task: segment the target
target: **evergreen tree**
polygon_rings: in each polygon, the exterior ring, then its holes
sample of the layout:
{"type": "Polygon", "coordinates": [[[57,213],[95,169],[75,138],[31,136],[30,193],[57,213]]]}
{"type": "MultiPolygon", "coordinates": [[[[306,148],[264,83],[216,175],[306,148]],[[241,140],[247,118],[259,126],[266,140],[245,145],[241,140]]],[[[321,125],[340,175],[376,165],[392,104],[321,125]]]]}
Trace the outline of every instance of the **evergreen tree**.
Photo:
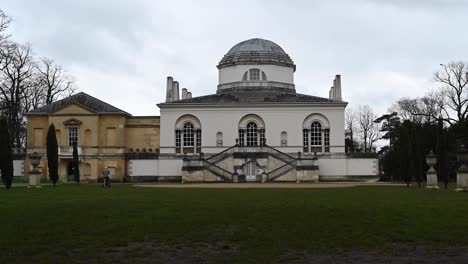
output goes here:
{"type": "Polygon", "coordinates": [[[411,122],[405,121],[400,128],[399,135],[399,142],[398,146],[400,169],[400,174],[409,188],[412,178],[413,164],[411,155],[412,155],[411,139],[410,130],[411,126],[411,122]]]}
{"type": "Polygon", "coordinates": [[[10,189],[12,184],[13,178],[13,157],[10,142],[10,138],[8,126],[7,119],[3,117],[0,117],[0,169],[2,180],[6,188],[10,189]]]}
{"type": "Polygon", "coordinates": [[[447,141],[446,134],[443,127],[443,122],[442,118],[439,118],[438,122],[437,145],[437,153],[438,159],[437,166],[438,176],[443,180],[446,191],[448,188],[448,156],[447,141]]]}
{"type": "Polygon", "coordinates": [[[58,180],[58,145],[57,141],[55,127],[52,123],[49,127],[47,135],[47,156],[48,162],[49,178],[52,181],[54,188],[58,180]]]}
{"type": "Polygon", "coordinates": [[[78,150],[77,146],[77,142],[74,142],[73,145],[73,161],[74,171],[73,169],[75,180],[78,182],[76,183],[80,183],[80,178],[79,163],[78,150]]]}

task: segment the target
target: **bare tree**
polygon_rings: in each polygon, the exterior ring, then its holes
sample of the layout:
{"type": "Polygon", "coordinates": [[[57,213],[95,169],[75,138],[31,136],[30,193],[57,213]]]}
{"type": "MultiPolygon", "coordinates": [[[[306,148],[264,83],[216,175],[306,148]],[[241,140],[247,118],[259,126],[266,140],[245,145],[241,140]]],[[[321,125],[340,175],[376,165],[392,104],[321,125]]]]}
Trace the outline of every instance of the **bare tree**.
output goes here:
{"type": "Polygon", "coordinates": [[[356,125],[357,125],[356,118],[356,114],[353,109],[349,108],[347,108],[345,114],[345,134],[349,142],[347,151],[352,152],[356,151],[355,150],[356,140],[355,141],[356,125]]]}
{"type": "Polygon", "coordinates": [[[8,38],[10,36],[4,31],[6,31],[9,26],[9,25],[11,22],[11,18],[4,13],[3,10],[0,9],[0,45],[4,44],[8,38]]]}
{"type": "Polygon", "coordinates": [[[371,152],[373,148],[374,143],[378,141],[379,137],[379,124],[374,122],[378,117],[368,105],[359,106],[357,114],[357,129],[359,137],[362,141],[363,147],[363,152],[371,152]]]}
{"type": "Polygon", "coordinates": [[[6,31],[12,20],[0,9],[0,114],[5,115],[8,120],[8,126],[10,130],[10,136],[11,146],[18,148],[24,146],[26,135],[26,123],[25,114],[29,111],[62,98],[73,93],[75,89],[71,77],[67,76],[60,65],[55,64],[52,60],[44,58],[37,62],[32,53],[32,49],[30,45],[22,45],[10,40],[6,31]]]}
{"type": "Polygon", "coordinates": [[[399,117],[403,120],[407,120],[411,122],[420,124],[425,123],[436,123],[439,117],[446,118],[444,119],[448,121],[450,117],[444,109],[444,102],[443,95],[439,92],[428,92],[425,97],[417,98],[402,98],[392,105],[389,110],[391,112],[397,112],[399,117]]]}
{"type": "Polygon", "coordinates": [[[463,62],[451,62],[448,64],[441,64],[442,69],[434,74],[434,80],[443,86],[440,87],[443,96],[444,104],[444,111],[449,116],[443,120],[451,124],[458,123],[464,123],[468,117],[468,66],[463,62]]]}
{"type": "Polygon", "coordinates": [[[34,73],[35,66],[33,60],[31,47],[28,45],[22,45],[14,43],[10,43],[6,49],[5,57],[1,67],[0,68],[0,101],[3,102],[1,111],[5,113],[8,118],[12,147],[21,147],[24,142],[24,114],[30,109],[26,109],[25,105],[23,104],[28,91],[32,86],[32,77],[34,73]]]}
{"type": "Polygon", "coordinates": [[[65,73],[62,66],[55,64],[53,60],[45,58],[41,58],[37,66],[37,70],[38,84],[43,94],[43,99],[45,104],[49,104],[57,100],[70,95],[75,91],[73,80],[68,76],[65,73]]]}

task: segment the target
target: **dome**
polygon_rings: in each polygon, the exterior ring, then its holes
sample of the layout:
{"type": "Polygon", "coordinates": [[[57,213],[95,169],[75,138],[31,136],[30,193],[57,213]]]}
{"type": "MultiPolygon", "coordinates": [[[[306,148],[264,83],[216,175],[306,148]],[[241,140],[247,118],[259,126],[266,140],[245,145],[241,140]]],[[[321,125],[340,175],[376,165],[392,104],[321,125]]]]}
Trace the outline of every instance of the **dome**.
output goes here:
{"type": "Polygon", "coordinates": [[[260,64],[270,64],[289,67],[296,69],[294,63],[286,52],[277,44],[268,40],[258,38],[254,38],[239,43],[232,47],[224,56],[217,67],[222,68],[237,65],[260,64]]]}

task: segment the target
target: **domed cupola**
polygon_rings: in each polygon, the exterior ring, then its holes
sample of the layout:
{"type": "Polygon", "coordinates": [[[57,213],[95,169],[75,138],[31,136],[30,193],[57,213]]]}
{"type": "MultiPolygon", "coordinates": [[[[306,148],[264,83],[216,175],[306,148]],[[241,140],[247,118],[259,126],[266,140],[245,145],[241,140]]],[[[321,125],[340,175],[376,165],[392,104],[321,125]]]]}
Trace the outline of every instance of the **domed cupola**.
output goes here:
{"type": "Polygon", "coordinates": [[[277,44],[268,40],[258,38],[254,38],[239,43],[230,49],[224,56],[218,65],[218,69],[235,65],[262,64],[269,64],[290,67],[295,70],[295,65],[287,53],[277,44]]]}
{"type": "Polygon", "coordinates": [[[258,38],[254,38],[239,43],[232,47],[223,57],[217,66],[219,70],[219,78],[218,93],[234,91],[269,90],[279,90],[289,92],[295,92],[294,81],[294,73],[297,67],[287,53],[277,44],[268,40],[258,38]]]}

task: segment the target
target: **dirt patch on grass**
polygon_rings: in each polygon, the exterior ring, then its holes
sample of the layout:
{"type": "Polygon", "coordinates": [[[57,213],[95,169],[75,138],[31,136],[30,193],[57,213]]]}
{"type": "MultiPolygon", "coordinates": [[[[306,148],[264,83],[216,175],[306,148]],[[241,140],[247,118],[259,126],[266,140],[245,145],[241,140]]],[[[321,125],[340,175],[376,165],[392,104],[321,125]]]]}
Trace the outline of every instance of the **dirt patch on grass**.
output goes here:
{"type": "Polygon", "coordinates": [[[420,246],[399,245],[391,247],[387,250],[355,250],[337,251],[333,253],[323,254],[311,254],[304,252],[300,253],[296,252],[290,252],[279,257],[272,263],[277,264],[297,264],[302,263],[306,264],[311,263],[315,264],[336,263],[359,264],[365,264],[384,263],[389,264],[412,263],[410,264],[419,263],[438,264],[442,263],[447,264],[463,264],[468,263],[468,247],[447,247],[439,248],[420,246]]]}
{"type": "MultiPolygon", "coordinates": [[[[255,252],[247,253],[254,255],[246,262],[241,260],[245,258],[239,258],[240,250],[239,246],[231,243],[223,242],[211,243],[199,242],[191,244],[171,244],[151,242],[134,242],[126,246],[120,246],[111,248],[105,251],[104,258],[107,263],[169,263],[173,264],[216,263],[261,263],[256,259],[255,252]]],[[[460,263],[468,263],[468,247],[446,247],[434,249],[434,247],[402,245],[394,245],[385,250],[337,250],[336,252],[323,254],[315,254],[306,252],[290,251],[267,262],[277,264],[290,264],[309,263],[313,264],[330,263],[352,263],[361,264],[386,263],[390,264],[409,263],[452,263],[456,264],[460,263]]]]}
{"type": "Polygon", "coordinates": [[[208,243],[200,242],[189,244],[171,244],[151,242],[146,241],[144,242],[139,242],[131,243],[127,246],[114,247],[106,250],[104,259],[110,263],[163,263],[180,264],[211,263],[223,263],[237,255],[239,251],[239,247],[231,243],[220,242],[214,243],[208,243]]]}

